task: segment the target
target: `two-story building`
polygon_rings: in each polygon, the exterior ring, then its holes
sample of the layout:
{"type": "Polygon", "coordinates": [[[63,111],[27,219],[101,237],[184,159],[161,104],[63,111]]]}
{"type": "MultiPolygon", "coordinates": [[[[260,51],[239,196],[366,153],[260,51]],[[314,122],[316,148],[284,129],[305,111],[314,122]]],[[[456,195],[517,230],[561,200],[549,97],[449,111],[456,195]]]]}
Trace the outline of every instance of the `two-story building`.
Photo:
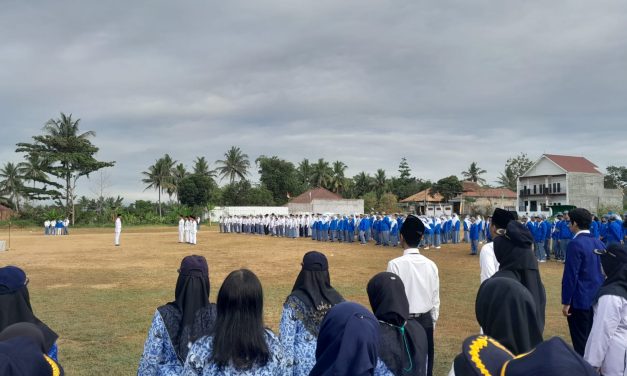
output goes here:
{"type": "Polygon", "coordinates": [[[518,211],[529,213],[543,212],[548,213],[551,205],[572,205],[585,208],[595,213],[601,208],[616,207],[622,207],[623,197],[622,189],[604,189],[604,176],[595,165],[584,157],[544,154],[518,179],[517,188],[518,195],[517,202],[518,211]]]}

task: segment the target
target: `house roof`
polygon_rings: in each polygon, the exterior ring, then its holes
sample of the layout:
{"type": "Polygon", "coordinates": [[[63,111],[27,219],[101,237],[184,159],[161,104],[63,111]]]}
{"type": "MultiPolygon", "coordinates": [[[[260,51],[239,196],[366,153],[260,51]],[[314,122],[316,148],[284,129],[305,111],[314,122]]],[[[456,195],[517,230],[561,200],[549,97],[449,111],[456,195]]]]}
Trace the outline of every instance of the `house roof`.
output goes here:
{"type": "Polygon", "coordinates": [[[464,193],[469,192],[473,192],[482,189],[482,188],[478,183],[466,180],[464,180],[463,182],[462,180],[462,185],[463,191],[464,193]]]}
{"type": "Polygon", "coordinates": [[[320,187],[318,187],[307,191],[296,197],[290,200],[289,199],[289,203],[295,203],[306,204],[311,203],[313,199],[324,200],[342,200],[343,198],[339,195],[328,190],[320,187]]]}
{"type": "Polygon", "coordinates": [[[544,154],[544,156],[556,164],[567,172],[572,172],[591,173],[600,174],[601,172],[597,170],[597,166],[585,158],[584,157],[568,156],[562,155],[544,154]]]}
{"type": "Polygon", "coordinates": [[[475,197],[496,198],[510,198],[514,199],[518,197],[515,192],[509,189],[505,188],[481,188],[476,191],[472,191],[464,192],[463,195],[465,197],[475,197]]]}
{"type": "Polygon", "coordinates": [[[400,201],[401,202],[441,202],[444,200],[443,196],[438,193],[434,195],[430,195],[429,192],[430,188],[425,189],[400,201]]]}

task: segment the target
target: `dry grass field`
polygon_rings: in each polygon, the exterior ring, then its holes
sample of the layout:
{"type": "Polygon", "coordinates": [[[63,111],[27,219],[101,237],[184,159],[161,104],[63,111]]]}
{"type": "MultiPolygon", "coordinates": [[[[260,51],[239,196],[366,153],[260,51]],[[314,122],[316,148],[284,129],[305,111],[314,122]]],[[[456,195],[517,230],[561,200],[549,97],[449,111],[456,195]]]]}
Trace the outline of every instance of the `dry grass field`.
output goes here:
{"type": "MultiPolygon", "coordinates": [[[[173,299],[177,270],[182,257],[191,254],[205,255],[209,263],[212,301],[214,301],[221,283],[230,271],[243,267],[251,269],[258,275],[264,287],[266,324],[277,332],[283,301],[290,291],[304,253],[313,249],[324,252],[329,259],[332,284],[347,298],[369,307],[365,287],[369,279],[376,273],[385,270],[389,260],[401,254],[402,250],[395,248],[314,242],[309,239],[296,240],[233,234],[221,234],[205,226],[199,231],[197,247],[178,243],[176,228],[151,227],[123,229],[121,247],[113,247],[113,229],[73,229],[70,236],[46,237],[38,230],[13,230],[10,251],[0,253],[0,266],[11,264],[24,268],[30,279],[29,287],[33,307],[37,315],[60,335],[59,346],[60,361],[68,375],[134,375],[155,307],[173,299]]],[[[474,313],[474,302],[479,283],[478,256],[469,256],[469,245],[445,245],[439,250],[422,251],[439,266],[441,286],[441,315],[436,328],[436,360],[435,375],[446,375],[453,357],[459,351],[463,338],[478,331],[474,313]]],[[[547,321],[545,339],[557,334],[569,340],[566,321],[561,315],[560,297],[562,264],[551,262],[540,265],[547,294],[547,321]]],[[[7,230],[0,229],[0,239],[7,240],[7,230]]]]}

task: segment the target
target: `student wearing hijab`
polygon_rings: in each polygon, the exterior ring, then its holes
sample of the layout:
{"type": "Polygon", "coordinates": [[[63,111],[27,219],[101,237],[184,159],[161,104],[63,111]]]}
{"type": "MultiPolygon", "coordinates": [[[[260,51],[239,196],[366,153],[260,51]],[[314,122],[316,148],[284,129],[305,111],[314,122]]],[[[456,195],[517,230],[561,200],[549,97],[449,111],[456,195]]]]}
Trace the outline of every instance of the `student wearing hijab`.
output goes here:
{"type": "Polygon", "coordinates": [[[528,289],[533,297],[537,311],[536,316],[542,333],[544,328],[545,318],[546,296],[545,289],[538,268],[538,263],[531,247],[533,241],[533,237],[527,228],[522,224],[517,221],[509,221],[505,230],[503,236],[499,236],[494,239],[494,249],[495,255],[499,264],[499,271],[495,273],[493,277],[503,277],[515,279],[528,289]]]}
{"type": "Polygon", "coordinates": [[[56,361],[57,359],[58,348],[56,343],[58,335],[34,315],[30,301],[29,292],[27,286],[29,281],[24,271],[18,267],[14,266],[7,266],[0,268],[0,331],[15,323],[26,322],[36,325],[42,332],[44,339],[44,351],[48,356],[56,361]]]}
{"type": "Polygon", "coordinates": [[[547,376],[598,376],[598,373],[559,337],[554,337],[538,345],[533,351],[519,356],[515,356],[496,340],[487,336],[477,335],[468,338],[463,342],[462,351],[454,360],[454,369],[450,371],[449,376],[520,376],[524,375],[547,376]]]}
{"type": "Polygon", "coordinates": [[[511,352],[516,355],[530,351],[543,340],[541,328],[536,316],[536,309],[534,299],[526,288],[514,279],[508,278],[492,277],[484,282],[479,289],[475,304],[476,318],[485,334],[496,339],[511,352]]]}
{"type": "Polygon", "coordinates": [[[600,370],[601,374],[605,376],[626,375],[627,367],[625,363],[625,354],[627,354],[627,251],[620,244],[611,244],[607,250],[600,249],[594,250],[600,257],[602,266],[607,278],[599,290],[594,303],[594,317],[591,331],[585,347],[584,358],[594,367],[600,370]]]}
{"type": "Polygon", "coordinates": [[[180,375],[183,369],[183,365],[188,353],[189,346],[198,338],[209,333],[215,320],[216,310],[215,305],[209,303],[210,286],[207,261],[203,256],[193,255],[182,258],[175,290],[175,300],[157,308],[144,347],[138,370],[138,376],[161,375],[173,376],[180,375]]]}
{"type": "Polygon", "coordinates": [[[17,375],[60,376],[64,375],[64,370],[56,361],[46,355],[46,347],[44,334],[39,326],[29,322],[20,322],[9,326],[0,333],[0,375],[17,375]]]}
{"type": "Polygon", "coordinates": [[[427,338],[424,328],[414,320],[409,320],[409,303],[406,296],[404,284],[398,275],[387,272],[383,272],[374,276],[367,285],[367,292],[372,309],[379,322],[379,361],[375,370],[375,376],[402,376],[406,375],[425,376],[427,367],[427,338]]]}
{"type": "Polygon", "coordinates": [[[379,339],[379,325],[374,315],[361,305],[353,302],[342,302],[331,309],[327,314],[322,323],[316,349],[316,363],[309,376],[373,376],[377,363],[377,358],[379,339]]]}
{"type": "Polygon", "coordinates": [[[301,270],[296,280],[291,293],[287,298],[283,306],[283,311],[280,323],[280,339],[289,362],[293,364],[293,376],[308,375],[315,363],[315,354],[317,338],[322,320],[330,308],[344,300],[340,294],[331,286],[326,255],[316,251],[311,251],[304,255],[301,270]]]}
{"type": "Polygon", "coordinates": [[[264,327],[263,318],[263,291],[260,281],[254,273],[246,269],[232,271],[225,279],[219,291],[217,299],[217,313],[215,325],[210,335],[202,337],[195,342],[189,351],[182,375],[189,376],[225,376],[230,375],[251,376],[290,375],[292,371],[279,340],[270,330],[264,327]]]}

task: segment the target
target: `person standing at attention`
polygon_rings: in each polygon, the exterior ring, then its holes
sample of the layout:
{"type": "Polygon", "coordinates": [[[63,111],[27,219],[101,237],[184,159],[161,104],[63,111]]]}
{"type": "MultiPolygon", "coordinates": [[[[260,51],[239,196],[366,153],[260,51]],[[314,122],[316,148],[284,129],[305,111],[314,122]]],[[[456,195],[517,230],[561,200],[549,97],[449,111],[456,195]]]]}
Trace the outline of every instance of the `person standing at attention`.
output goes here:
{"type": "Polygon", "coordinates": [[[438,269],[435,263],[419,253],[417,248],[425,229],[423,222],[417,216],[409,215],[400,229],[400,238],[401,244],[404,249],[403,256],[391,260],[388,264],[387,271],[397,274],[403,282],[409,303],[409,318],[417,321],[425,330],[427,337],[427,351],[428,355],[427,370],[427,376],[433,376],[434,352],[434,332],[435,324],[439,316],[440,299],[439,294],[439,280],[438,269]]]}
{"type": "Polygon", "coordinates": [[[563,314],[567,319],[574,349],[579,355],[584,356],[585,348],[593,323],[593,311],[592,306],[598,291],[604,281],[599,256],[594,253],[594,249],[605,249],[604,244],[592,236],[589,230],[592,219],[590,212],[582,207],[570,211],[569,231],[575,234],[574,238],[568,242],[565,256],[566,258],[562,281],[562,294],[563,314]]]}
{"type": "Polygon", "coordinates": [[[119,246],[120,244],[120,236],[122,229],[122,223],[120,214],[117,214],[117,216],[115,222],[115,231],[114,229],[115,235],[115,246],[119,246]]]}
{"type": "MultiPolygon", "coordinates": [[[[178,223],[178,227],[179,243],[183,243],[184,241],[184,237],[185,221],[183,215],[180,215],[180,218],[178,223]]],[[[221,227],[222,230],[222,224],[220,227],[221,227]]]]}

